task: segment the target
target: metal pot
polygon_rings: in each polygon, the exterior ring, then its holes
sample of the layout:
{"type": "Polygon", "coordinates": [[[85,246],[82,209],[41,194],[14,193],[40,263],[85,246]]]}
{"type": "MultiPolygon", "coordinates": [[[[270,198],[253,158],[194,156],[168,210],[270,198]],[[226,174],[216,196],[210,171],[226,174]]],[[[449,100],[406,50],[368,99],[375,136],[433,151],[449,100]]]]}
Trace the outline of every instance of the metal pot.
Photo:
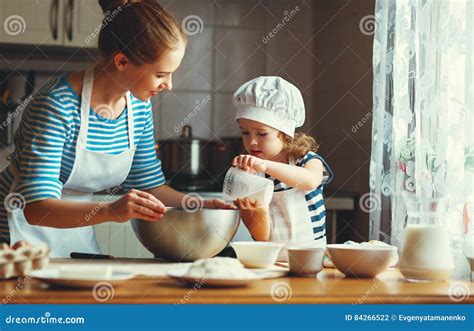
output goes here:
{"type": "Polygon", "coordinates": [[[192,127],[186,124],[182,129],[180,136],[177,138],[171,138],[166,140],[158,141],[156,147],[158,156],[162,162],[162,169],[167,177],[171,177],[177,175],[189,178],[196,178],[204,175],[210,166],[211,160],[211,143],[204,139],[196,138],[192,136],[192,127]]]}

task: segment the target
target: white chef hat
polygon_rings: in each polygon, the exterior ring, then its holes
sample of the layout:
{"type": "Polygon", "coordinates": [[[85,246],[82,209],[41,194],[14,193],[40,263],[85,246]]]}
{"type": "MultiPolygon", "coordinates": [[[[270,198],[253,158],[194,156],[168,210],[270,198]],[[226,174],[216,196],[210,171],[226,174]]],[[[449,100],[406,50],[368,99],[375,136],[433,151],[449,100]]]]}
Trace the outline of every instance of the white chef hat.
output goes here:
{"type": "Polygon", "coordinates": [[[247,82],[240,86],[234,94],[234,105],[236,108],[236,120],[243,118],[259,122],[272,127],[292,137],[294,136],[295,128],[303,126],[305,118],[305,110],[303,98],[297,87],[278,76],[261,76],[247,82]]]}

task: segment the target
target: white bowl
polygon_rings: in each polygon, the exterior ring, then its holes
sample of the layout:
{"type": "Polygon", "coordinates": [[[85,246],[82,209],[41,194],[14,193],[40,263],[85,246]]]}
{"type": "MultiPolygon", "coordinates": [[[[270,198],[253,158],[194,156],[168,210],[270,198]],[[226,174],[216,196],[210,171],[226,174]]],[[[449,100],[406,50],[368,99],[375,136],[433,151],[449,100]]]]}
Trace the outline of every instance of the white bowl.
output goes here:
{"type": "Polygon", "coordinates": [[[397,248],[392,246],[362,245],[330,244],[326,246],[328,254],[332,262],[337,269],[349,277],[371,278],[376,276],[388,268],[393,253],[397,248]]]}
{"type": "Polygon", "coordinates": [[[295,275],[309,277],[313,277],[323,269],[323,261],[326,250],[325,247],[291,246],[287,247],[289,259],[289,268],[291,273],[295,275]]]}
{"type": "Polygon", "coordinates": [[[237,257],[241,263],[245,266],[249,268],[266,268],[273,265],[275,262],[281,249],[283,248],[284,244],[282,243],[269,242],[253,241],[247,242],[233,242],[229,245],[235,250],[237,257]]]}

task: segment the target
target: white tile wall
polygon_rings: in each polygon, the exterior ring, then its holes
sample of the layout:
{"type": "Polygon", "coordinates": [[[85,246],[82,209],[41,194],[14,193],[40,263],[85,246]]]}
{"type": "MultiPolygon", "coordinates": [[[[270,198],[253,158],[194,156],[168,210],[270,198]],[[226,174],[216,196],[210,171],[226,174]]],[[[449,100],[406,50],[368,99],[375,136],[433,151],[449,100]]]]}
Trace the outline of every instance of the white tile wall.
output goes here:
{"type": "Polygon", "coordinates": [[[174,89],[179,90],[192,90],[207,91],[212,90],[213,86],[212,68],[213,56],[213,45],[214,29],[204,27],[201,33],[189,38],[186,53],[182,61],[181,65],[175,73],[173,81],[174,89]]]}
{"type": "Polygon", "coordinates": [[[216,90],[219,91],[233,92],[244,82],[251,79],[265,74],[265,66],[266,60],[261,44],[263,35],[261,30],[252,30],[238,29],[220,28],[217,32],[217,43],[215,49],[215,68],[216,90]]]}
{"type": "Polygon", "coordinates": [[[158,113],[162,122],[161,129],[160,138],[167,138],[173,136],[178,136],[180,132],[180,128],[185,124],[191,125],[193,129],[193,135],[197,137],[212,137],[212,116],[211,112],[212,106],[212,99],[210,94],[194,92],[187,92],[171,91],[162,94],[160,103],[158,107],[158,113]]]}
{"type": "Polygon", "coordinates": [[[241,133],[236,122],[234,119],[234,113],[232,104],[233,98],[233,93],[219,92],[215,94],[213,108],[214,124],[213,129],[214,133],[218,136],[237,136],[241,133]]]}
{"type": "Polygon", "coordinates": [[[302,90],[307,109],[307,126],[310,127],[312,122],[312,99],[313,63],[317,63],[310,51],[313,49],[312,35],[313,31],[311,1],[273,0],[258,1],[244,0],[217,0],[213,1],[199,0],[191,2],[182,0],[172,0],[165,2],[178,19],[183,19],[190,15],[197,15],[202,19],[204,26],[201,33],[189,37],[188,49],[182,64],[175,75],[174,92],[184,103],[172,99],[162,101],[155,115],[159,124],[157,131],[162,138],[177,134],[172,128],[189,113],[188,101],[196,99],[196,92],[210,94],[213,100],[210,111],[211,117],[202,116],[192,123],[194,131],[204,138],[212,138],[216,136],[238,136],[239,132],[237,125],[233,120],[232,94],[243,82],[261,75],[279,75],[292,82],[302,90]],[[264,43],[263,38],[278,25],[291,10],[299,6],[299,12],[280,29],[274,38],[264,43]]]}

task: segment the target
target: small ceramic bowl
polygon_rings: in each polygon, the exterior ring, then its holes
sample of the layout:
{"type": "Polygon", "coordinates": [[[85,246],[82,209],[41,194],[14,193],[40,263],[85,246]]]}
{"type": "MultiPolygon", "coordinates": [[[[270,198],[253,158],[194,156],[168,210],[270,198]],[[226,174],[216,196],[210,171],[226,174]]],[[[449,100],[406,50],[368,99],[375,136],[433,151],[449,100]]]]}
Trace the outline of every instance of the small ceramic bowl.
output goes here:
{"type": "Polygon", "coordinates": [[[396,251],[396,247],[392,246],[364,245],[331,244],[330,244],[326,246],[328,254],[332,262],[337,269],[349,277],[368,278],[376,277],[379,274],[387,269],[390,263],[394,251],[396,251]]]}
{"type": "Polygon", "coordinates": [[[247,242],[233,242],[229,245],[235,250],[237,257],[242,264],[246,267],[251,268],[266,268],[271,266],[275,263],[277,258],[280,251],[284,245],[283,243],[268,242],[251,241],[247,242]]]}
{"type": "Polygon", "coordinates": [[[298,276],[309,277],[313,277],[323,269],[323,261],[326,250],[325,247],[297,246],[291,246],[287,247],[289,260],[289,269],[292,274],[298,276]]]}

